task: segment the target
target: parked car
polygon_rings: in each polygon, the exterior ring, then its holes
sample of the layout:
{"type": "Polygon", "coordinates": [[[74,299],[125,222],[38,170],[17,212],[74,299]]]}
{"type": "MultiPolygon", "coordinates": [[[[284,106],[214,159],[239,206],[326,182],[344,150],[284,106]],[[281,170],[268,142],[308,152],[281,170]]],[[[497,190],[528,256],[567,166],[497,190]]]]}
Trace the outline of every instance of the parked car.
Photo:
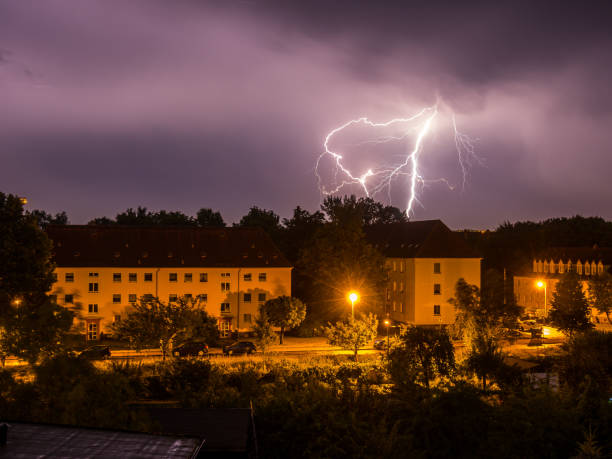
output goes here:
{"type": "Polygon", "coordinates": [[[223,352],[225,355],[246,354],[251,354],[256,352],[256,347],[252,342],[248,341],[239,341],[229,345],[223,347],[223,352]]]}
{"type": "Polygon", "coordinates": [[[181,344],[173,348],[172,354],[176,357],[197,356],[203,356],[208,354],[209,350],[207,343],[193,341],[189,341],[181,344]]]}
{"type": "Polygon", "coordinates": [[[92,346],[85,349],[78,354],[78,357],[83,358],[90,360],[105,360],[111,358],[111,352],[109,346],[101,345],[95,345],[97,346],[92,346]]]}

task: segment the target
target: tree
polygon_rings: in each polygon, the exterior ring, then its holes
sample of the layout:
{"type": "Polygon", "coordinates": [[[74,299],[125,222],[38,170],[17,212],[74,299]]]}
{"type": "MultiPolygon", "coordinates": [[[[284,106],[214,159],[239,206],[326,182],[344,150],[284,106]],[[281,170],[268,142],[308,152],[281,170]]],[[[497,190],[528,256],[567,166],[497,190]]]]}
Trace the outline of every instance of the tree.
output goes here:
{"type": "Polygon", "coordinates": [[[272,325],[280,327],[279,344],[283,344],[284,331],[298,326],[302,323],[306,315],[306,307],[299,299],[287,296],[281,296],[267,301],[263,307],[268,318],[272,325]]]}
{"type": "Polygon", "coordinates": [[[275,334],[272,328],[272,324],[271,324],[264,308],[260,308],[259,313],[255,320],[253,327],[252,327],[256,342],[262,353],[266,353],[265,352],[275,339],[275,334]]]}
{"type": "Polygon", "coordinates": [[[402,385],[415,379],[429,388],[431,380],[437,376],[448,376],[455,368],[454,348],[449,335],[445,329],[416,327],[411,327],[401,335],[399,345],[392,349],[389,359],[391,377],[397,385],[402,385]]]}
{"type": "Polygon", "coordinates": [[[234,226],[243,227],[258,227],[262,229],[271,237],[273,241],[278,242],[282,228],[279,222],[281,217],[271,210],[261,209],[256,206],[252,206],[246,216],[243,216],[238,224],[234,224],[234,226]]]}
{"type": "Polygon", "coordinates": [[[576,273],[571,272],[563,275],[557,284],[552,299],[550,313],[550,319],[553,325],[571,337],[574,333],[591,329],[593,326],[589,319],[589,307],[578,276],[576,273]]]}
{"type": "Polygon", "coordinates": [[[358,359],[358,351],[365,345],[372,342],[377,335],[378,320],[374,314],[369,314],[361,319],[350,319],[347,321],[340,321],[333,325],[330,323],[325,329],[325,333],[331,345],[339,346],[345,349],[354,351],[353,357],[356,362],[358,359]]]}
{"type": "Polygon", "coordinates": [[[51,224],[58,225],[65,225],[69,224],[67,215],[65,211],[58,213],[54,216],[42,210],[34,210],[28,213],[35,217],[40,227],[44,229],[47,226],[51,224]]]}
{"type": "Polygon", "coordinates": [[[41,354],[50,355],[60,348],[63,337],[72,324],[72,313],[54,303],[47,294],[53,283],[54,264],[50,261],[52,244],[44,231],[40,228],[37,216],[24,212],[22,200],[17,196],[0,193],[0,357],[4,361],[8,352],[24,358],[33,363],[41,354]]]}
{"type": "Polygon", "coordinates": [[[606,315],[608,322],[612,324],[612,321],[610,317],[610,313],[612,308],[612,276],[607,272],[593,277],[589,279],[588,284],[589,302],[592,308],[596,309],[598,312],[606,315]]]}
{"type": "Polygon", "coordinates": [[[385,206],[369,197],[361,198],[352,195],[350,196],[336,197],[330,196],[325,199],[321,207],[323,211],[331,221],[341,221],[356,220],[363,226],[368,226],[380,224],[385,224],[408,221],[406,213],[393,206],[385,206]]]}
{"type": "Polygon", "coordinates": [[[209,208],[201,208],[197,213],[196,219],[199,226],[204,227],[225,227],[226,225],[222,217],[220,212],[216,212],[209,208]]]}
{"type": "Polygon", "coordinates": [[[162,210],[158,212],[154,212],[148,211],[146,207],[139,206],[136,210],[129,208],[124,212],[117,214],[114,220],[104,217],[94,219],[88,224],[99,225],[112,225],[116,224],[120,225],[137,226],[196,226],[197,222],[194,218],[179,211],[168,211],[162,210]]]}
{"type": "Polygon", "coordinates": [[[496,341],[490,337],[480,335],[473,341],[471,349],[466,362],[466,366],[468,370],[476,374],[480,379],[482,383],[482,390],[486,392],[487,386],[487,378],[491,379],[500,372],[501,368],[505,367],[504,358],[502,351],[496,341]]]}
{"type": "Polygon", "coordinates": [[[184,298],[180,298],[176,301],[164,303],[155,297],[143,297],[133,305],[133,310],[123,319],[113,325],[113,331],[119,339],[127,339],[138,349],[144,346],[160,346],[163,361],[169,351],[174,340],[191,338],[194,332],[202,328],[208,328],[203,324],[197,324],[198,319],[209,321],[211,317],[202,314],[196,310],[197,302],[184,298]]]}

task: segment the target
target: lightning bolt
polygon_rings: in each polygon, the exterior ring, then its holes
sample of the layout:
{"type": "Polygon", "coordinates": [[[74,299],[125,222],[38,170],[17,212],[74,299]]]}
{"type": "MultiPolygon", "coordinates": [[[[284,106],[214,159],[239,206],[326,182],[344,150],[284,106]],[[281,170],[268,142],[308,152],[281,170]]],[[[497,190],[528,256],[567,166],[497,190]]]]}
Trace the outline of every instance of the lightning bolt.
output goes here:
{"type": "MultiPolygon", "coordinates": [[[[317,159],[315,169],[321,195],[331,195],[339,192],[346,186],[357,185],[363,190],[366,196],[370,197],[386,190],[390,201],[392,182],[401,176],[407,176],[409,190],[406,208],[406,213],[409,217],[418,201],[418,185],[434,182],[443,182],[451,189],[456,188],[443,178],[428,180],[424,179],[419,170],[419,158],[423,151],[423,144],[432,127],[434,121],[440,114],[441,101],[438,101],[435,105],[424,108],[412,116],[392,119],[384,122],[373,122],[367,116],[351,120],[330,131],[325,137],[323,144],[324,150],[317,159]],[[417,128],[413,144],[404,155],[403,160],[394,165],[368,169],[365,173],[358,175],[352,172],[343,163],[343,155],[331,148],[330,144],[334,136],[350,127],[360,125],[375,128],[381,128],[407,125],[399,136],[390,135],[368,140],[357,145],[373,143],[377,144],[408,139],[414,132],[414,122],[420,123],[417,128]],[[334,183],[330,188],[325,185],[319,172],[322,159],[330,157],[334,165],[334,183]],[[376,182],[369,185],[370,180],[376,178],[376,182]]],[[[464,189],[470,167],[476,162],[482,164],[475,151],[475,140],[458,130],[455,115],[451,111],[451,116],[455,147],[457,152],[459,165],[463,179],[462,187],[464,189]]]]}

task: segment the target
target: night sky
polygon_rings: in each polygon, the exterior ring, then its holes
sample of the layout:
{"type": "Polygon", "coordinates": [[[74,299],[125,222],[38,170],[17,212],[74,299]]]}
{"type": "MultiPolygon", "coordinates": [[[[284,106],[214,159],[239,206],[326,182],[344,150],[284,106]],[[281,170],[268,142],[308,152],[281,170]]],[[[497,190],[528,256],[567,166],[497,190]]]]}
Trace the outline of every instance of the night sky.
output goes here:
{"type": "MultiPolygon", "coordinates": [[[[193,214],[202,206],[220,210],[227,222],[237,221],[252,205],[272,209],[287,218],[296,204],[315,211],[321,199],[314,170],[326,133],[347,121],[364,115],[378,121],[410,115],[440,99],[455,113],[458,127],[473,138],[482,164],[473,164],[465,188],[432,183],[421,191],[414,219],[440,218],[453,228],[492,228],[506,220],[534,220],[579,214],[612,219],[612,15],[603,2],[457,2],[259,1],[0,0],[0,190],[28,197],[30,208],[67,212],[72,223],[85,223],[95,216],[112,216],[128,207],[175,210],[193,214]]],[[[447,127],[439,123],[424,143],[421,172],[428,178],[446,177],[453,186],[462,181],[447,127]]],[[[395,181],[390,203],[404,209],[407,200],[405,179],[395,181]]],[[[407,145],[399,145],[390,155],[404,153],[407,145]]],[[[373,147],[371,157],[373,162],[383,154],[373,147]]],[[[359,193],[358,186],[343,191],[359,193]]]]}

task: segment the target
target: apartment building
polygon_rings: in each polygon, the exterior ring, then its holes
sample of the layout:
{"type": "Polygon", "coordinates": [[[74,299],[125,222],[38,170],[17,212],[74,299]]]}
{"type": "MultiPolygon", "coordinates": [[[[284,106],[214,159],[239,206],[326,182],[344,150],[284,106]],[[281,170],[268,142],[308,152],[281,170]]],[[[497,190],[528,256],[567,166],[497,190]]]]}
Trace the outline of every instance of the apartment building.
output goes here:
{"type": "Polygon", "coordinates": [[[441,220],[429,220],[376,226],[369,229],[367,234],[370,241],[384,254],[389,272],[389,279],[386,292],[386,312],[390,318],[398,322],[416,325],[447,325],[455,322],[455,310],[448,300],[455,295],[455,285],[460,278],[464,278],[468,283],[480,286],[481,274],[481,256],[466,243],[460,233],[452,232],[441,220]]]}
{"type": "Polygon", "coordinates": [[[154,296],[165,302],[173,301],[182,296],[198,299],[201,306],[218,319],[221,335],[226,336],[232,331],[245,332],[250,331],[260,305],[269,299],[283,295],[291,295],[291,265],[265,233],[258,228],[129,227],[119,226],[60,225],[47,227],[47,232],[54,244],[55,280],[51,293],[60,305],[71,308],[77,312],[76,328],[83,331],[91,342],[100,339],[100,333],[109,334],[111,325],[126,315],[131,305],[144,296],[154,296]]]}

